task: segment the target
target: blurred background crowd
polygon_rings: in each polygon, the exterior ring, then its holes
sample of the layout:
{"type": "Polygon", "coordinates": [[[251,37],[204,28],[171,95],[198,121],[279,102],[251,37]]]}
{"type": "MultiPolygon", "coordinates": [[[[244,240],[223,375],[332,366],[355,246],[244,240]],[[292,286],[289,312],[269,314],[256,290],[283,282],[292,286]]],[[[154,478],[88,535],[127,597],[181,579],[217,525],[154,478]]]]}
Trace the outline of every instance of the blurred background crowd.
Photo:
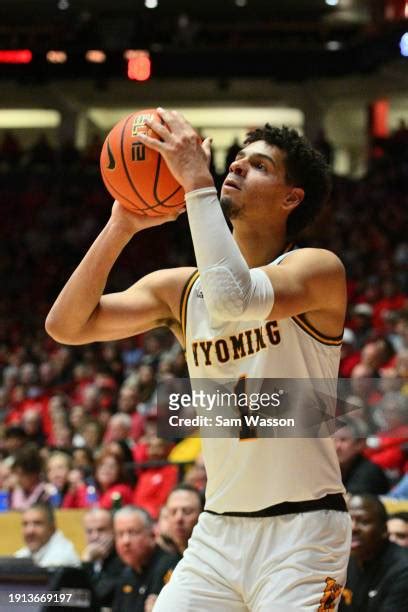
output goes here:
{"type": "MultiPolygon", "coordinates": [[[[92,480],[103,507],[109,507],[109,496],[104,496],[110,485],[123,484],[123,501],[136,500],[156,516],[166,497],[166,489],[151,475],[162,495],[156,499],[154,490],[146,490],[145,469],[127,469],[132,463],[161,462],[178,455],[178,445],[156,439],[156,386],[161,380],[188,376],[183,351],[170,332],[163,328],[123,341],[72,347],[57,345],[44,331],[44,319],[56,295],[107,218],[111,201],[100,179],[98,162],[101,143],[96,137],[83,152],[68,144],[56,151],[43,135],[24,155],[17,139],[9,132],[4,135],[0,150],[0,197],[3,208],[0,247],[0,281],[8,289],[0,305],[0,415],[1,489],[10,490],[10,508],[22,508],[13,492],[20,484],[22,466],[36,467],[38,485],[55,485],[61,494],[57,506],[87,507],[86,496],[77,492],[92,480]],[[39,454],[38,459],[18,459],[22,447],[25,452],[29,442],[32,455],[39,454]],[[116,455],[109,471],[105,469],[106,455],[116,455]],[[50,456],[58,450],[57,459],[50,456]]],[[[390,487],[403,477],[407,467],[406,446],[408,439],[408,247],[406,224],[408,170],[403,139],[400,146],[382,142],[383,154],[373,161],[364,179],[335,178],[332,199],[313,231],[302,237],[300,243],[328,248],[338,254],[347,268],[349,303],[339,376],[352,379],[352,395],[365,416],[358,437],[369,439],[363,454],[383,470],[390,487]]],[[[143,232],[125,250],[111,274],[107,291],[120,291],[156,268],[195,264],[186,218],[177,222],[143,232]]],[[[184,468],[163,472],[169,490],[184,473],[184,468]]],[[[188,466],[200,453],[196,443],[193,454],[179,459],[188,466]]],[[[227,153],[226,164],[235,156],[236,142],[227,153]]]]}

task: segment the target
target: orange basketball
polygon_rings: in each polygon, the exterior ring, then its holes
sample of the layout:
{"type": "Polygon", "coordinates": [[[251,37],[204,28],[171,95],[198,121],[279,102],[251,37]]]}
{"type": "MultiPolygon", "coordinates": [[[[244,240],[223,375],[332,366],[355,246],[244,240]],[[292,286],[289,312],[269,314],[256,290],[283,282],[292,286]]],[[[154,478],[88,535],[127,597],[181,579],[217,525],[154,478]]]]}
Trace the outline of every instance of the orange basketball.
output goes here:
{"type": "Polygon", "coordinates": [[[184,206],[184,192],[180,184],[174,179],[161,155],[157,152],[147,147],[138,140],[138,134],[142,132],[153,138],[159,138],[146,124],[146,119],[162,121],[154,108],[136,112],[126,117],[116,124],[109,133],[103,145],[100,160],[100,166],[103,180],[108,191],[116,199],[126,208],[132,212],[152,216],[159,216],[171,214],[184,206]]]}

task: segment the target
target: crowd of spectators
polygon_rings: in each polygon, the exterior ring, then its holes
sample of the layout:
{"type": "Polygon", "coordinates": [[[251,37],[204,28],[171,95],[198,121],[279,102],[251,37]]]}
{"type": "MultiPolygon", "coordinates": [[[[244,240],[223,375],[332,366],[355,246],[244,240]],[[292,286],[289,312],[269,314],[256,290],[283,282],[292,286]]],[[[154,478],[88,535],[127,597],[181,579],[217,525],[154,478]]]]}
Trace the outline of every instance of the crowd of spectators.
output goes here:
{"type": "MultiPolygon", "coordinates": [[[[27,511],[34,505],[45,501],[55,508],[80,508],[110,510],[133,504],[159,525],[165,520],[169,493],[182,479],[203,493],[206,484],[198,439],[163,440],[157,430],[157,384],[170,379],[188,377],[183,350],[167,329],[161,328],[132,339],[73,347],[58,345],[44,331],[44,318],[62,286],[108,217],[111,201],[100,179],[98,164],[100,142],[97,136],[82,153],[69,143],[56,151],[43,135],[31,150],[23,152],[17,139],[8,132],[0,146],[0,199],[3,212],[0,233],[0,282],[4,289],[0,310],[0,508],[27,511]]],[[[371,493],[408,499],[407,460],[408,428],[408,245],[406,218],[408,199],[408,161],[397,156],[384,154],[360,181],[335,176],[331,205],[317,222],[315,230],[302,236],[303,243],[330,249],[340,256],[347,269],[349,302],[339,375],[350,382],[350,403],[354,407],[335,436],[344,481],[353,495],[371,493]]],[[[195,264],[186,219],[179,221],[144,232],[128,245],[111,274],[106,291],[120,291],[156,268],[195,264]]]]}

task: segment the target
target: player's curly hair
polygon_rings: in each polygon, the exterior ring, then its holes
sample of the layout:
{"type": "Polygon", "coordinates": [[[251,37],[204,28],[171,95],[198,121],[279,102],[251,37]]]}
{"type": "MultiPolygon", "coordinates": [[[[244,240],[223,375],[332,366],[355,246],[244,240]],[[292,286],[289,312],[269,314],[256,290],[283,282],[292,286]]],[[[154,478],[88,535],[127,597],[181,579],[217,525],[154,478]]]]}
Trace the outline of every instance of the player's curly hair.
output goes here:
{"type": "Polygon", "coordinates": [[[300,205],[289,215],[287,223],[287,234],[289,239],[293,239],[306,227],[311,224],[327,201],[331,191],[331,176],[329,167],[323,157],[304,137],[300,136],[296,130],[284,126],[280,128],[274,127],[267,123],[263,128],[254,129],[247,134],[244,145],[260,140],[277,147],[285,153],[286,180],[288,184],[304,189],[305,195],[300,205]]]}

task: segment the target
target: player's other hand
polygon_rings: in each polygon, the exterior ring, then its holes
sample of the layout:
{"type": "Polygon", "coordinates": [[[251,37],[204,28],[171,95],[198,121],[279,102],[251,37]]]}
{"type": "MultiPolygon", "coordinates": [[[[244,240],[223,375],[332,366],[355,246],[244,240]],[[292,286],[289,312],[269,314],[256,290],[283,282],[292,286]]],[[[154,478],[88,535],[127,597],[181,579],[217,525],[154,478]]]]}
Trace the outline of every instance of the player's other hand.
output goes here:
{"type": "Polygon", "coordinates": [[[188,121],[179,113],[158,108],[157,112],[164,123],[155,120],[145,122],[160,138],[152,138],[143,133],[139,134],[141,142],[162,155],[175,179],[180,183],[186,192],[201,188],[214,186],[214,182],[209,169],[210,142],[207,138],[202,145],[200,137],[188,121]]]}
{"type": "Polygon", "coordinates": [[[118,226],[131,235],[132,235],[144,229],[157,226],[177,219],[179,215],[186,211],[184,208],[170,215],[160,216],[149,216],[140,214],[132,213],[122,206],[119,201],[115,200],[112,209],[110,222],[118,226]]]}
{"type": "Polygon", "coordinates": [[[205,138],[202,143],[201,146],[202,150],[203,150],[206,157],[207,163],[207,167],[210,168],[210,166],[212,154],[211,148],[212,140],[211,138],[205,138]]]}

